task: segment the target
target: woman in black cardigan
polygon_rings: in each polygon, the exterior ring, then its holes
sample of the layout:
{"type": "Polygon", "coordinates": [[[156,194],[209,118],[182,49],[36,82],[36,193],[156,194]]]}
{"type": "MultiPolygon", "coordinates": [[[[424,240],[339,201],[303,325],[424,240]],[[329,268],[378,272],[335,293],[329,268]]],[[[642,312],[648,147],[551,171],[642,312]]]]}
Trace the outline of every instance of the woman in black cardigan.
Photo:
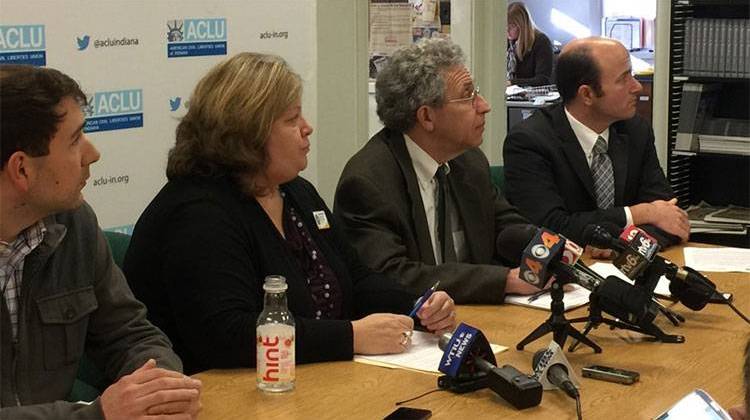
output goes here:
{"type": "MultiPolygon", "coordinates": [[[[263,306],[263,279],[268,275],[283,275],[288,280],[287,302],[296,322],[296,359],[298,363],[351,359],[354,353],[371,354],[404,352],[414,321],[407,316],[416,298],[386,277],[372,272],[362,265],[337,226],[329,210],[312,185],[297,174],[306,167],[312,129],[301,114],[301,80],[280,57],[243,52],[216,66],[199,82],[191,98],[188,112],[178,126],[175,147],[170,151],[167,166],[168,181],[138,220],[123,267],[134,294],[148,306],[149,319],[169,336],[189,373],[215,368],[250,367],[255,365],[255,322],[263,306]]],[[[425,329],[439,333],[455,327],[454,301],[444,292],[436,292],[416,315],[425,329]]]]}
{"type": "Polygon", "coordinates": [[[508,43],[507,50],[507,80],[509,85],[530,86],[538,86],[552,84],[551,78],[553,63],[553,50],[549,38],[535,27],[531,18],[524,4],[520,2],[515,2],[508,5],[507,17],[508,21],[507,32],[508,43]]]}

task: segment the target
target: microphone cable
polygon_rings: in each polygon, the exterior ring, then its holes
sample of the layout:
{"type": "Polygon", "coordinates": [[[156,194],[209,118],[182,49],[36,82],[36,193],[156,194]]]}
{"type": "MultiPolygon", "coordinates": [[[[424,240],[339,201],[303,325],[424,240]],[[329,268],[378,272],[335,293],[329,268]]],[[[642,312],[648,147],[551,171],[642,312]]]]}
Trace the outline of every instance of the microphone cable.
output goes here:
{"type": "Polygon", "coordinates": [[[408,400],[399,401],[394,404],[398,406],[418,399],[435,392],[442,391],[447,391],[447,389],[439,388],[440,387],[433,389],[423,393],[415,397],[407,399],[408,400]]]}
{"type": "Polygon", "coordinates": [[[723,298],[725,303],[739,316],[747,323],[750,324],[750,319],[746,316],[737,308],[735,306],[731,301],[723,296],[724,295],[718,294],[723,298]]]}
{"type": "Polygon", "coordinates": [[[582,416],[581,403],[580,395],[577,395],[576,398],[576,406],[577,418],[578,420],[582,420],[582,416]]]}

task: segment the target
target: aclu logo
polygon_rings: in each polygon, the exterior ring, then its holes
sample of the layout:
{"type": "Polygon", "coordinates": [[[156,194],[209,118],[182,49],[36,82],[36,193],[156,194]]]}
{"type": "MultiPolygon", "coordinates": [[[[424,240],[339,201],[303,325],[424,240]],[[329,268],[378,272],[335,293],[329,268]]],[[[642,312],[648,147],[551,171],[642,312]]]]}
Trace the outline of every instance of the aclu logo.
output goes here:
{"type": "MultiPolygon", "coordinates": [[[[139,38],[130,38],[126,37],[118,38],[112,38],[108,37],[104,39],[94,39],[93,44],[94,48],[99,48],[139,46],[139,38]]],[[[76,37],[78,51],[84,51],[89,47],[91,38],[87,33],[81,37],[76,37]]]]}
{"type": "Polygon", "coordinates": [[[220,55],[227,55],[227,26],[225,18],[189,18],[191,19],[171,20],[167,22],[167,56],[171,58],[180,57],[186,57],[220,55]]]}
{"type": "Polygon", "coordinates": [[[86,116],[86,120],[84,128],[84,132],[89,133],[101,131],[107,131],[143,127],[143,96],[141,88],[125,90],[101,92],[96,92],[90,100],[88,104],[84,109],[86,116]]]}
{"type": "Polygon", "coordinates": [[[46,46],[45,25],[0,25],[0,64],[25,64],[37,66],[46,66],[46,46]]]}

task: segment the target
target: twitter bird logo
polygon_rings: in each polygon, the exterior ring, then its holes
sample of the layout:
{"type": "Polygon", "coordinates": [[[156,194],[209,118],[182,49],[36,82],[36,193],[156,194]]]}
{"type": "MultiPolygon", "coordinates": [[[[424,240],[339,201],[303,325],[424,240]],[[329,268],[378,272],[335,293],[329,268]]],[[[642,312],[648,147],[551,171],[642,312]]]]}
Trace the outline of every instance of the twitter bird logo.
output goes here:
{"type": "Polygon", "coordinates": [[[88,46],[89,45],[90,37],[89,35],[85,35],[81,38],[77,38],[78,50],[81,51],[85,50],[88,46]]]}
{"type": "Polygon", "coordinates": [[[169,99],[170,109],[173,112],[180,108],[181,101],[181,97],[174,97],[176,98],[171,98],[169,99]]]}

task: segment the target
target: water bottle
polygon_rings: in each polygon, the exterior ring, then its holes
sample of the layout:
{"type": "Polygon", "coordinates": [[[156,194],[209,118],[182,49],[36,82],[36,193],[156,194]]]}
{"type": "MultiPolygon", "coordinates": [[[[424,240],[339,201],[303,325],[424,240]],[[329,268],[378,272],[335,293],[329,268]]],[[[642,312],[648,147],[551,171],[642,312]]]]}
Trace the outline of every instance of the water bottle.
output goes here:
{"type": "Polygon", "coordinates": [[[256,325],[256,345],[257,387],[264,392],[285,392],[294,389],[295,377],[295,328],[293,318],[287,307],[287,300],[286,295],[287,285],[284,276],[266,276],[263,288],[265,289],[264,307],[258,318],[256,325]]]}

